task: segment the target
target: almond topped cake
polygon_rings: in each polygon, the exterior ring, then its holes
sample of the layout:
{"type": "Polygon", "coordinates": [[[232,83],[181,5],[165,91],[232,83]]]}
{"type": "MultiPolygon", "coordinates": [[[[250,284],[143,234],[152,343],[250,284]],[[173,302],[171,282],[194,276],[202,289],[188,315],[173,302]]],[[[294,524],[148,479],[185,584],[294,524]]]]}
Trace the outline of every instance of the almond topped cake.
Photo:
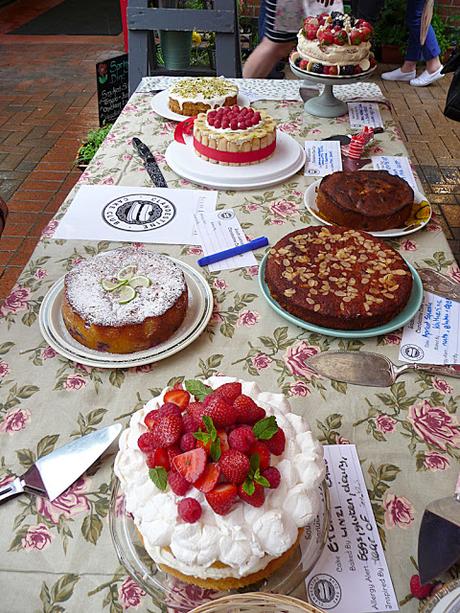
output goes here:
{"type": "Polygon", "coordinates": [[[361,231],[332,226],[313,226],[294,231],[282,238],[270,251],[266,261],[265,280],[272,296],[285,310],[304,321],[324,327],[340,330],[358,330],[372,328],[387,323],[403,310],[409,300],[412,288],[412,275],[404,259],[391,247],[384,242],[361,231]]]}
{"type": "Polygon", "coordinates": [[[188,292],[183,271],[168,257],[143,249],[128,247],[102,253],[81,262],[65,275],[62,314],[65,326],[74,339],[89,348],[112,353],[129,353],[149,348],[162,342],[171,336],[184,320],[188,304],[188,292]]]}
{"type": "Polygon", "coordinates": [[[193,116],[210,109],[237,104],[238,87],[231,82],[221,77],[197,77],[182,79],[170,88],[169,92],[168,107],[174,112],[186,116],[193,116]]]}

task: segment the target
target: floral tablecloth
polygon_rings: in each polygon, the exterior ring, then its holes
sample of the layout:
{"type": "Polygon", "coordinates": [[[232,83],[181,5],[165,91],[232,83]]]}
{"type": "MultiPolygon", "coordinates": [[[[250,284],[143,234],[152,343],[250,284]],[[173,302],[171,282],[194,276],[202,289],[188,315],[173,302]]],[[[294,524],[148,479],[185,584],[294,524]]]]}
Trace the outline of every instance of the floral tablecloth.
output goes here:
{"type": "MultiPolygon", "coordinates": [[[[41,301],[52,284],[81,259],[117,246],[106,242],[56,241],[51,234],[81,184],[152,185],[139,159],[133,156],[131,137],[138,136],[149,145],[162,166],[170,187],[195,188],[165,166],[164,155],[175,125],[152,112],[150,93],[136,93],[131,99],[90,166],[47,229],[13,291],[1,307],[0,336],[0,483],[26,470],[36,458],[74,438],[118,420],[127,425],[129,415],[164,387],[187,377],[207,377],[218,372],[254,380],[265,390],[281,390],[291,399],[294,410],[307,416],[321,442],[331,444],[350,441],[356,444],[395,587],[404,612],[417,611],[418,602],[408,597],[410,576],[417,572],[415,566],[418,528],[426,503],[453,491],[460,454],[460,427],[457,416],[460,387],[457,382],[419,373],[406,376],[388,389],[354,387],[314,377],[305,365],[304,358],[328,349],[375,350],[397,361],[400,334],[396,332],[382,338],[346,341],[309,333],[285,322],[269,308],[258,290],[256,267],[211,274],[203,271],[214,293],[215,309],[206,333],[181,353],[153,365],[125,370],[94,369],[75,364],[55,353],[41,338],[37,318],[41,301]]],[[[105,462],[98,470],[84,477],[52,503],[25,494],[1,507],[2,528],[0,532],[0,609],[9,613],[75,611],[95,612],[128,609],[158,611],[156,605],[126,574],[118,562],[110,538],[107,517],[112,475],[111,462],[105,462]]],[[[255,192],[219,192],[218,207],[233,207],[249,237],[267,235],[272,242],[297,227],[314,222],[303,207],[303,193],[310,180],[299,174],[280,185],[255,192]]],[[[460,274],[435,215],[427,228],[405,239],[391,241],[409,261],[418,266],[429,266],[460,281],[460,274]]],[[[300,102],[256,102],[277,117],[280,129],[300,140],[322,138],[349,130],[346,116],[332,121],[305,115],[300,102]]],[[[386,132],[378,135],[370,153],[407,154],[387,108],[381,107],[386,132]]],[[[159,249],[196,267],[198,247],[161,245],[159,249]]]]}

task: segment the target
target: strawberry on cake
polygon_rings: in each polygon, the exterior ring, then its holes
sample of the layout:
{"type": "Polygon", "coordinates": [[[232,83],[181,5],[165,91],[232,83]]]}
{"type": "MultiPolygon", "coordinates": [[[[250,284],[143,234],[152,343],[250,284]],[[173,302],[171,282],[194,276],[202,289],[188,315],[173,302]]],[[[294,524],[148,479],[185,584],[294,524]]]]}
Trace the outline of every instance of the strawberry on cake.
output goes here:
{"type": "Polygon", "coordinates": [[[317,17],[307,17],[298,35],[297,51],[291,56],[291,60],[302,70],[322,75],[338,76],[359,74],[367,71],[377,63],[370,51],[373,28],[369,23],[361,19],[356,19],[352,16],[335,11],[329,14],[324,13],[317,17]]]}
{"type": "Polygon", "coordinates": [[[276,121],[264,111],[256,111],[252,108],[234,105],[230,107],[224,107],[204,113],[200,113],[194,122],[193,131],[193,143],[196,153],[201,157],[209,162],[223,165],[240,166],[258,163],[272,156],[276,147],[276,121]]]}
{"type": "Polygon", "coordinates": [[[305,419],[292,413],[283,395],[261,392],[255,383],[224,377],[213,377],[206,381],[185,381],[185,389],[165,390],[132,416],[129,428],[121,435],[115,470],[125,497],[127,511],[131,513],[148,553],[163,570],[187,582],[211,589],[232,589],[255,583],[277,570],[295,550],[303,529],[313,521],[319,509],[320,493],[318,487],[325,475],[322,446],[314,439],[305,419]]]}

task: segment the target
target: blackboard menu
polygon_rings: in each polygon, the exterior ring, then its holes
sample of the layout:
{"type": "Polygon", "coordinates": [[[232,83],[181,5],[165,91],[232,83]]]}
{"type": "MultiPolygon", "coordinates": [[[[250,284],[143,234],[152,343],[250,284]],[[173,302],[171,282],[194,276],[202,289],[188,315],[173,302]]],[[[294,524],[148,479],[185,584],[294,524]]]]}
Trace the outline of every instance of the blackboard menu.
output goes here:
{"type": "Polygon", "coordinates": [[[100,126],[113,122],[117,119],[128,100],[129,96],[128,77],[128,53],[97,63],[96,67],[99,119],[100,126]]]}

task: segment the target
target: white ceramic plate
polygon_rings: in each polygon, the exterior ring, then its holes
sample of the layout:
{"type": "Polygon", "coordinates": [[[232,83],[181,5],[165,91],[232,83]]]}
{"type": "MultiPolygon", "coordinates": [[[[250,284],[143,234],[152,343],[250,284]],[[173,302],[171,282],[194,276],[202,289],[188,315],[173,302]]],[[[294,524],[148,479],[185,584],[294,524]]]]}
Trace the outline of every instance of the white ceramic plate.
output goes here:
{"type": "Polygon", "coordinates": [[[124,368],[143,365],[164,359],[182,350],[195,340],[204,330],[212,314],[213,306],[213,297],[211,289],[204,278],[190,266],[180,261],[170,258],[183,270],[188,288],[189,296],[188,308],[184,321],[178,330],[166,341],[150,349],[128,354],[116,354],[97,351],[86,347],[79,343],[70,335],[65,326],[61,313],[61,309],[63,297],[64,277],[58,280],[51,288],[45,297],[40,308],[39,319],[40,331],[49,345],[66,358],[85,365],[102,368],[124,368]]]}
{"type": "MultiPolygon", "coordinates": [[[[168,104],[169,90],[164,90],[154,95],[151,101],[151,107],[156,113],[166,119],[179,122],[186,120],[189,116],[181,115],[170,110],[168,104]]],[[[237,104],[240,106],[250,106],[250,98],[243,94],[239,94],[237,98],[237,104]]]]}
{"type": "Polygon", "coordinates": [[[203,159],[196,154],[190,137],[186,139],[186,145],[173,141],[168,147],[165,155],[167,163],[176,174],[197,184],[219,189],[240,190],[257,189],[277,184],[285,180],[300,170],[305,165],[305,153],[300,144],[290,136],[278,130],[276,148],[273,156],[257,164],[242,166],[225,166],[209,162],[203,159]]]}
{"type": "MultiPolygon", "coordinates": [[[[376,237],[389,238],[405,236],[416,232],[427,225],[432,215],[432,208],[430,204],[422,194],[418,190],[414,190],[414,206],[420,207],[424,205],[429,207],[429,213],[423,219],[416,223],[409,223],[404,227],[381,231],[367,232],[376,237]]],[[[333,225],[324,217],[323,217],[316,204],[316,191],[322,179],[316,181],[307,188],[304,195],[304,201],[306,209],[321,223],[327,225],[333,225]]]]}

